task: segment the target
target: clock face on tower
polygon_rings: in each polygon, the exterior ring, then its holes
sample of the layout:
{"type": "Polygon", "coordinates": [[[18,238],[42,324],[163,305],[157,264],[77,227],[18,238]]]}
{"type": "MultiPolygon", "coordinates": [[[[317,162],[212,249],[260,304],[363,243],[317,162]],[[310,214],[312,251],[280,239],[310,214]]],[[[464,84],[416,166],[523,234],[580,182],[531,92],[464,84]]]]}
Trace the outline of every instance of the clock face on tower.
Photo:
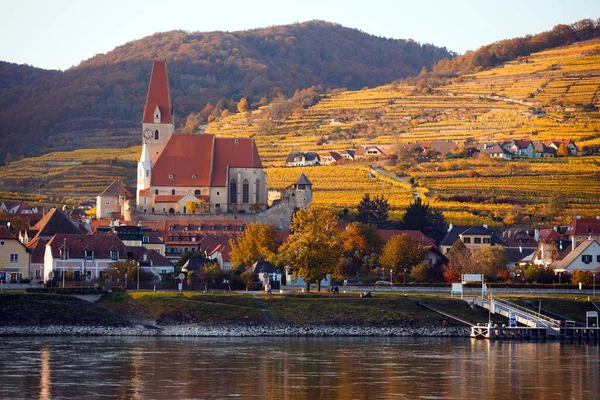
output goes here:
{"type": "Polygon", "coordinates": [[[146,140],[144,141],[148,141],[154,138],[154,134],[150,128],[146,128],[143,132],[143,138],[146,140]]]}

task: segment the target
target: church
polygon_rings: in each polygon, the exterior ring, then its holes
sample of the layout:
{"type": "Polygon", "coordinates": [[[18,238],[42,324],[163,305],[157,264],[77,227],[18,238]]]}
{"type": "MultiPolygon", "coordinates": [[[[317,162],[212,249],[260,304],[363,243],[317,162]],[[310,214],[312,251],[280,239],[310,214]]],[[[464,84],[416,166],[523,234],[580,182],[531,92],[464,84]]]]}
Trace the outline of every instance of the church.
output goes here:
{"type": "Polygon", "coordinates": [[[213,135],[205,134],[175,134],[174,111],[171,101],[166,61],[155,61],[152,69],[147,97],[143,112],[142,125],[142,152],[137,169],[136,205],[131,205],[131,211],[143,214],[170,214],[207,213],[216,214],[228,212],[255,211],[264,209],[267,202],[267,178],[254,140],[250,138],[217,138],[213,135]]]}

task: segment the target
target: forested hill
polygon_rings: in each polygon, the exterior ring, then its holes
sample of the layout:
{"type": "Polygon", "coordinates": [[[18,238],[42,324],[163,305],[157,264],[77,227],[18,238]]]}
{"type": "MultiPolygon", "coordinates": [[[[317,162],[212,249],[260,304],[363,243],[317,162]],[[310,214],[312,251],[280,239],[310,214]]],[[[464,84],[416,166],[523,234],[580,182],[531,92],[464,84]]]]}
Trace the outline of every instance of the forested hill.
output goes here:
{"type": "Polygon", "coordinates": [[[324,88],[346,87],[352,89],[379,85],[416,74],[424,67],[431,69],[435,63],[444,58],[452,58],[454,54],[445,49],[412,41],[381,38],[335,24],[319,21],[238,32],[187,33],[182,31],[160,33],[123,45],[104,55],[98,55],[64,72],[45,72],[30,67],[4,63],[0,65],[0,161],[51,151],[96,146],[100,140],[105,143],[102,147],[122,145],[139,138],[132,131],[138,129],[153,59],[167,59],[174,106],[180,122],[191,112],[198,112],[209,102],[216,103],[221,99],[230,104],[247,95],[251,104],[276,88],[289,95],[297,89],[320,85],[324,88]]]}

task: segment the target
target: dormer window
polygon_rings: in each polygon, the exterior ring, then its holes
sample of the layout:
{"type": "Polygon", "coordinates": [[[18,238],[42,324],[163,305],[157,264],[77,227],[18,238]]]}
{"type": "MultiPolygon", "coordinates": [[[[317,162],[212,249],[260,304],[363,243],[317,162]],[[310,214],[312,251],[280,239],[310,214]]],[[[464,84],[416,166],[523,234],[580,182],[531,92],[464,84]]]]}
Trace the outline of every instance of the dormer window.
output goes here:
{"type": "Polygon", "coordinates": [[[110,251],[110,256],[111,260],[116,261],[118,261],[119,257],[119,252],[117,251],[110,251]]]}
{"type": "Polygon", "coordinates": [[[85,253],[85,259],[86,261],[90,261],[94,260],[94,251],[92,250],[86,250],[85,253]]]}
{"type": "Polygon", "coordinates": [[[189,230],[189,226],[185,226],[184,229],[184,231],[188,231],[189,230]]]}
{"type": "Polygon", "coordinates": [[[244,226],[239,226],[238,228],[238,232],[239,230],[240,232],[244,230],[244,226]]]}
{"type": "Polygon", "coordinates": [[[224,231],[229,231],[229,225],[225,225],[224,227],[224,231]]]}
{"type": "Polygon", "coordinates": [[[143,236],[143,243],[149,243],[149,237],[147,236],[143,236]]]}
{"type": "Polygon", "coordinates": [[[60,252],[60,257],[62,260],[66,260],[69,259],[69,252],[70,251],[61,249],[60,252]]]}
{"type": "Polygon", "coordinates": [[[197,231],[202,231],[202,225],[198,225],[197,227],[197,231]]]}
{"type": "Polygon", "coordinates": [[[216,229],[215,225],[211,225],[210,227],[210,231],[215,231],[216,229]]]}
{"type": "Polygon", "coordinates": [[[174,231],[174,225],[170,225],[169,227],[169,231],[174,231]]]}

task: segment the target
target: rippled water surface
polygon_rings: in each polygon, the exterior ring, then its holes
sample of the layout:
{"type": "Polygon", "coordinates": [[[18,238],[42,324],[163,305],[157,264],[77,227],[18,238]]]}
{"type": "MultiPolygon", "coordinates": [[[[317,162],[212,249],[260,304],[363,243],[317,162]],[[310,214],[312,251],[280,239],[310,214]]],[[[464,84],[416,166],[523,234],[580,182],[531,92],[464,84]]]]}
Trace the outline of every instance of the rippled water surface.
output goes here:
{"type": "Polygon", "coordinates": [[[375,338],[114,338],[107,337],[67,338],[29,337],[25,338],[2,338],[0,354],[0,399],[23,398],[56,399],[96,398],[151,399],[395,399],[416,398],[441,399],[600,399],[600,353],[598,344],[486,342],[469,339],[375,338]]]}

